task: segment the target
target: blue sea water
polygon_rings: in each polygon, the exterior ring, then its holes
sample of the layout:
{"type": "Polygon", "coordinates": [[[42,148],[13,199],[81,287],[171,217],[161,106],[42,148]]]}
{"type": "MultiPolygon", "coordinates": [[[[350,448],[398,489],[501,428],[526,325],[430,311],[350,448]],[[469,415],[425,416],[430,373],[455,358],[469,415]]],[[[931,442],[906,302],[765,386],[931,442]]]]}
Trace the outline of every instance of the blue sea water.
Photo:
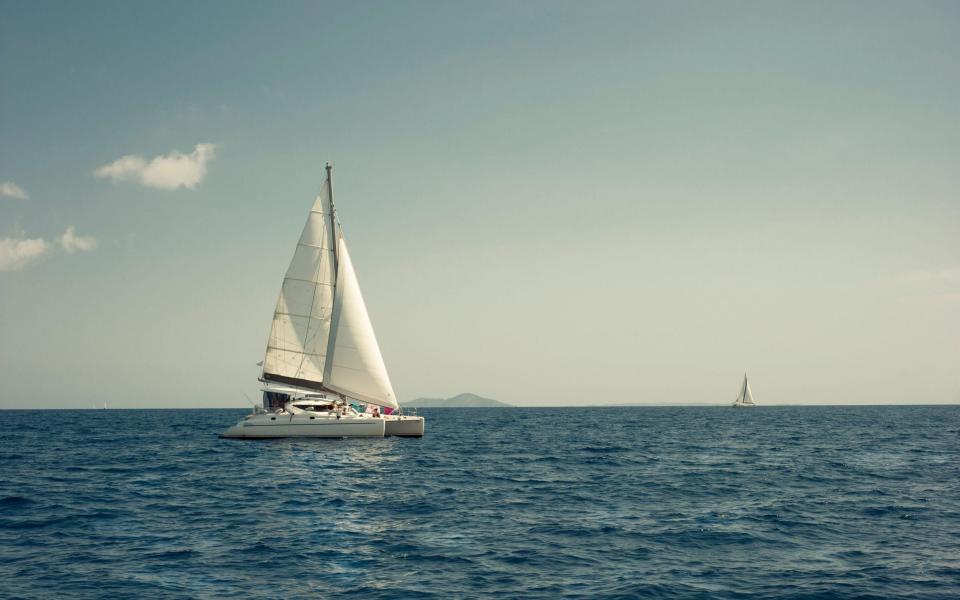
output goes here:
{"type": "Polygon", "coordinates": [[[0,597],[139,598],[457,598],[960,598],[960,406],[922,407],[595,408],[591,409],[426,409],[427,435],[423,439],[234,441],[217,438],[244,410],[0,411],[0,597]]]}

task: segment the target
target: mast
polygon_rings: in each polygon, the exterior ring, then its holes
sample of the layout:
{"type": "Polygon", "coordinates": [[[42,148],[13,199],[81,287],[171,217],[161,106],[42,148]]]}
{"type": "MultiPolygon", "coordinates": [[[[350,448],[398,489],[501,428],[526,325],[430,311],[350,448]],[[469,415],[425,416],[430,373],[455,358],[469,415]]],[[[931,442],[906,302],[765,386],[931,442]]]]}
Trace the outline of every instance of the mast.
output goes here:
{"type": "MultiPolygon", "coordinates": [[[[332,184],[332,162],[326,161],[325,168],[327,176],[326,181],[330,203],[331,215],[331,242],[333,253],[333,281],[334,295],[336,297],[339,271],[339,240],[341,236],[339,224],[337,219],[332,184]]],[[[323,381],[323,388],[330,391],[326,384],[330,377],[333,361],[333,353],[336,345],[337,319],[332,312],[337,310],[335,301],[331,314],[324,368],[323,381]]],[[[341,398],[345,400],[344,394],[336,392],[341,398]]]]}
{"type": "MultiPolygon", "coordinates": [[[[342,293],[338,284],[339,276],[339,243],[341,235],[337,221],[336,213],[332,189],[332,164],[328,161],[325,167],[327,175],[327,182],[331,211],[331,243],[333,250],[333,278],[334,300],[331,312],[329,329],[323,374],[323,380],[325,384],[330,380],[333,367],[333,356],[336,345],[336,340],[340,309],[336,300],[337,296],[342,293]]],[[[330,389],[323,385],[324,389],[330,389]]]]}
{"type": "Polygon", "coordinates": [[[337,247],[337,243],[340,236],[339,228],[339,224],[337,220],[333,193],[332,188],[332,164],[328,161],[325,166],[327,176],[326,181],[331,209],[331,221],[332,237],[334,285],[336,284],[336,280],[338,263],[338,257],[339,251],[337,247]]]}

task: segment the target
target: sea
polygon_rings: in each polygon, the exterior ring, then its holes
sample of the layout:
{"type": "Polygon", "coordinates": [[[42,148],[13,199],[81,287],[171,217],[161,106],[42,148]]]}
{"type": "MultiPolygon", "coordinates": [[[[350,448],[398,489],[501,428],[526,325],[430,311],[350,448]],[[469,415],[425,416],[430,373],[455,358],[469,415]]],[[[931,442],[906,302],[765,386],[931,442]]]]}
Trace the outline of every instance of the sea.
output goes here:
{"type": "Polygon", "coordinates": [[[675,407],[425,409],[425,438],[242,441],[217,438],[245,410],[0,410],[0,598],[760,598],[915,599],[960,597],[960,406],[758,407],[675,407]]]}

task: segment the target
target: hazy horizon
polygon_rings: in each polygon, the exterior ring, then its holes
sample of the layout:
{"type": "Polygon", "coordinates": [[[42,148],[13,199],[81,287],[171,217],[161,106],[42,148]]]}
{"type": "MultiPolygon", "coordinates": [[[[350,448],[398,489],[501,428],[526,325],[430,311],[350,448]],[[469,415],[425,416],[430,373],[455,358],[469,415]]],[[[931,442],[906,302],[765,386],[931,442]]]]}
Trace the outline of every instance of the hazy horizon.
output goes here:
{"type": "Polygon", "coordinates": [[[746,371],[759,404],[955,404],[960,402],[960,9],[956,2],[726,3],[391,3],[360,5],[305,2],[32,3],[0,1],[0,408],[179,407],[241,407],[259,396],[257,379],[280,283],[329,159],[333,164],[336,205],[384,358],[400,401],[470,392],[518,406],[636,403],[730,404],[746,371]]]}
{"type": "MultiPolygon", "coordinates": [[[[570,409],[595,408],[729,408],[731,403],[716,402],[712,403],[691,403],[678,402],[674,403],[630,403],[626,404],[608,403],[573,404],[507,404],[499,406],[428,406],[405,407],[420,410],[435,410],[460,409],[477,410],[523,408],[566,408],[570,409]]],[[[240,410],[250,409],[253,405],[248,405],[198,406],[102,406],[42,407],[0,407],[0,410],[169,410],[203,410],[207,409],[240,410]]],[[[752,408],[766,407],[771,408],[807,407],[813,408],[848,407],[929,407],[958,406],[960,403],[901,403],[894,402],[882,404],[858,403],[784,403],[758,404],[752,408]]],[[[406,402],[401,402],[401,406],[405,406],[406,402]]]]}

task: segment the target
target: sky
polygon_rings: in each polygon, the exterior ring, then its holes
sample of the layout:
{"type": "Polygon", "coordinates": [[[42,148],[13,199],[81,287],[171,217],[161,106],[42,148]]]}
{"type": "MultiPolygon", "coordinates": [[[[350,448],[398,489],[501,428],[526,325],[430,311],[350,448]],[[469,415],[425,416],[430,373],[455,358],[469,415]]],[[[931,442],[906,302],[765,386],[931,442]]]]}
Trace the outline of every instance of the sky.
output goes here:
{"type": "Polygon", "coordinates": [[[955,2],[161,2],[2,2],[0,11],[0,408],[243,407],[258,394],[259,367],[284,271],[330,160],[337,208],[384,357],[400,401],[470,392],[518,405],[733,402],[745,371],[760,404],[959,403],[960,384],[960,5],[955,2]]]}

